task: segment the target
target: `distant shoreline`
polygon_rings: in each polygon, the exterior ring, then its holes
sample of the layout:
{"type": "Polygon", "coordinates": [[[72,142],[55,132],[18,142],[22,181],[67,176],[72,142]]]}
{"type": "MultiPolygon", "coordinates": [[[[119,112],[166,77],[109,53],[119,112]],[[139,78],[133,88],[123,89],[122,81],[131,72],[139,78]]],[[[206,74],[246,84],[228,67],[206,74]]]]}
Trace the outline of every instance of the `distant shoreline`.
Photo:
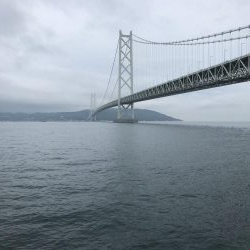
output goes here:
{"type": "MultiPolygon", "coordinates": [[[[0,121],[28,121],[45,122],[62,121],[60,122],[71,121],[80,121],[84,122],[88,121],[90,111],[86,109],[81,111],[71,112],[48,112],[24,113],[20,113],[0,112],[0,121]]],[[[135,117],[140,121],[181,121],[181,120],[155,111],[144,109],[134,109],[135,117]]],[[[97,114],[96,119],[98,121],[114,121],[117,117],[117,109],[116,108],[105,110],[97,114]]]]}

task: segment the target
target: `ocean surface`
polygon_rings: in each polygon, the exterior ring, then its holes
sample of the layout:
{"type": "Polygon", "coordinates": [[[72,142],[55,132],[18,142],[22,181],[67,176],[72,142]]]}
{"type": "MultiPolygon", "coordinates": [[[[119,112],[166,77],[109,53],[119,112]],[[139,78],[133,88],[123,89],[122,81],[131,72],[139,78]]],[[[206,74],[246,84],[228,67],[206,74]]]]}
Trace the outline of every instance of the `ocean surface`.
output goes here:
{"type": "Polygon", "coordinates": [[[163,124],[124,124],[89,122],[1,122],[0,127],[0,249],[163,249],[250,249],[250,123],[224,124],[195,123],[163,124]]]}

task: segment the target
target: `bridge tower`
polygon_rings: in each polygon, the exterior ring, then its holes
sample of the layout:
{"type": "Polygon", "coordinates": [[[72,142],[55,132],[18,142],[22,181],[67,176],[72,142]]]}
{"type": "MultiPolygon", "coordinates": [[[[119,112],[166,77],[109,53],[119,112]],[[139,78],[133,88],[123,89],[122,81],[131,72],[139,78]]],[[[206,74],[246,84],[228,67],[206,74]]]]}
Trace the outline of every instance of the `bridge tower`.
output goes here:
{"type": "Polygon", "coordinates": [[[116,122],[128,122],[132,123],[137,121],[134,116],[134,105],[133,103],[129,104],[122,104],[121,102],[122,94],[129,95],[127,94],[132,95],[133,93],[133,57],[132,36],[132,32],[131,30],[129,35],[122,34],[122,31],[119,31],[119,56],[118,89],[118,111],[117,118],[116,122]]]}
{"type": "Polygon", "coordinates": [[[90,112],[88,120],[93,121],[97,120],[96,119],[96,115],[94,115],[94,113],[96,109],[96,94],[92,93],[91,92],[91,97],[90,108],[90,112]]]}

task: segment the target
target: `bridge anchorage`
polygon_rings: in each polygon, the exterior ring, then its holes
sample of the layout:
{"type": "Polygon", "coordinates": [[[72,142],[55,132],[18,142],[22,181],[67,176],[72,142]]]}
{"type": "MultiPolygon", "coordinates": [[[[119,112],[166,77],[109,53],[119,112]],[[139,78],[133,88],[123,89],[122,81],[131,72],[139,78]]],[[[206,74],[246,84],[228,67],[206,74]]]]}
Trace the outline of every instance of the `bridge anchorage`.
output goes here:
{"type": "Polygon", "coordinates": [[[116,122],[136,122],[134,111],[134,103],[158,98],[223,86],[250,81],[250,25],[205,36],[178,41],[162,42],[151,41],[140,37],[130,32],[127,36],[120,31],[113,63],[107,87],[101,104],[97,109],[93,108],[90,117],[95,117],[98,112],[114,107],[118,107],[117,117],[116,122]],[[113,70],[115,65],[117,55],[118,53],[118,77],[114,77],[115,82],[113,90],[109,100],[104,102],[112,79],[113,70]],[[113,97],[116,88],[117,98],[113,97]],[[134,87],[134,78],[136,82],[134,87]],[[136,91],[133,90],[136,86],[136,91]]]}

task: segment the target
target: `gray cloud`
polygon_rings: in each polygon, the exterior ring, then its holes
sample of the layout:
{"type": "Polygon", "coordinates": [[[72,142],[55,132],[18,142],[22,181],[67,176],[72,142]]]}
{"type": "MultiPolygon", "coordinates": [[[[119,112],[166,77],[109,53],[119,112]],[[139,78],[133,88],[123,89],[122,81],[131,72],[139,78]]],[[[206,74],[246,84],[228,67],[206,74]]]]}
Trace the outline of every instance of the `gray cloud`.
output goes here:
{"type": "MultiPolygon", "coordinates": [[[[96,92],[99,102],[105,90],[116,44],[119,28],[126,33],[130,30],[144,37],[154,40],[165,41],[192,37],[216,32],[248,24],[248,15],[250,4],[247,0],[218,0],[204,1],[192,0],[188,1],[144,0],[129,1],[121,0],[95,0],[91,1],[65,0],[18,0],[14,1],[0,0],[0,111],[71,111],[89,107],[90,92],[96,92]]],[[[188,120],[249,120],[249,113],[250,97],[248,99],[249,83],[232,86],[165,98],[136,104],[137,107],[153,108],[162,112],[168,114],[188,120]]]]}
{"type": "Polygon", "coordinates": [[[26,17],[21,11],[18,5],[16,3],[18,2],[2,0],[0,2],[1,9],[0,7],[0,36],[4,37],[7,36],[7,37],[14,36],[18,33],[23,31],[24,30],[25,30],[26,17]]]}

